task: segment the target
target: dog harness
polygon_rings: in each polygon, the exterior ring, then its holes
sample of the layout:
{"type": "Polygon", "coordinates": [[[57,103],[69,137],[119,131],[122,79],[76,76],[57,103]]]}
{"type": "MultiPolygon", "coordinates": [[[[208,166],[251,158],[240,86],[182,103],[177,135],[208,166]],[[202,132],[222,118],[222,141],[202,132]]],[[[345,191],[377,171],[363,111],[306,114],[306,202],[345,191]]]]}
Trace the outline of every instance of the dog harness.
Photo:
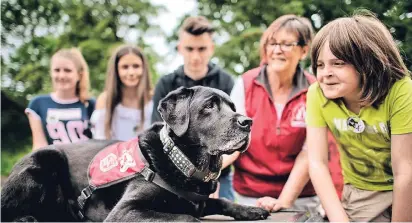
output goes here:
{"type": "MultiPolygon", "coordinates": [[[[208,195],[204,195],[193,192],[184,191],[174,187],[165,182],[160,176],[150,169],[150,165],[144,157],[140,149],[138,142],[138,138],[125,142],[119,142],[108,146],[95,155],[88,167],[88,186],[82,190],[77,199],[78,211],[78,215],[81,220],[85,220],[84,212],[84,208],[88,199],[89,199],[95,190],[107,187],[134,178],[139,174],[143,175],[144,179],[149,182],[152,182],[172,193],[189,201],[203,201],[208,199],[208,195]]],[[[199,171],[180,150],[174,143],[172,139],[167,135],[165,127],[160,132],[161,140],[164,146],[163,151],[167,154],[169,158],[182,173],[187,177],[193,177],[204,182],[217,179],[221,172],[216,173],[209,170],[205,171],[199,171]]]]}
{"type": "Polygon", "coordinates": [[[125,142],[119,142],[108,146],[95,155],[88,167],[88,181],[89,185],[81,191],[81,193],[77,200],[78,205],[80,210],[79,210],[78,214],[81,219],[84,219],[83,210],[87,200],[95,190],[113,185],[130,179],[141,173],[146,177],[147,176],[149,177],[148,171],[144,162],[139,152],[138,138],[125,142]],[[146,174],[143,174],[143,170],[145,170],[146,174]]]}

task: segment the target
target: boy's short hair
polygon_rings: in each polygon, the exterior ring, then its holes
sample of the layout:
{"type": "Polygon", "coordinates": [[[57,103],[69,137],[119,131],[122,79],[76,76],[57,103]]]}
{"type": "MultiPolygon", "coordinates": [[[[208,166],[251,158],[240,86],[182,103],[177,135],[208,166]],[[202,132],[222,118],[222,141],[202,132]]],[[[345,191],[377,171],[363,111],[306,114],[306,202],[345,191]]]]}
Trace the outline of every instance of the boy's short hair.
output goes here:
{"type": "Polygon", "coordinates": [[[402,59],[396,44],[392,36],[389,31],[382,22],[377,19],[373,13],[363,10],[357,12],[354,16],[339,18],[329,23],[318,32],[314,39],[311,50],[312,68],[315,76],[317,72],[317,60],[322,49],[326,42],[329,42],[330,49],[334,56],[354,66],[359,75],[360,80],[361,98],[361,102],[363,106],[373,105],[375,107],[379,106],[383,101],[387,95],[390,89],[396,81],[410,75],[402,59]]]}
{"type": "Polygon", "coordinates": [[[204,33],[214,34],[215,30],[215,29],[209,21],[203,16],[191,16],[187,18],[186,18],[182,24],[179,30],[179,35],[183,32],[187,32],[188,33],[196,36],[201,35],[204,33]]]}

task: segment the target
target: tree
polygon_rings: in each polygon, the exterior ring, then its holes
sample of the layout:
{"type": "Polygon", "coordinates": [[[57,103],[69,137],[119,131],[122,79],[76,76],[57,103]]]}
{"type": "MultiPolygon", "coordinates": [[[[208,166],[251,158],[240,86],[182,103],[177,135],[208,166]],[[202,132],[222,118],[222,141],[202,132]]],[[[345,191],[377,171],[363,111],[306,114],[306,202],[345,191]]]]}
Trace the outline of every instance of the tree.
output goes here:
{"type": "Polygon", "coordinates": [[[38,0],[33,1],[27,0],[10,0],[10,1],[1,1],[1,18],[2,22],[1,26],[2,30],[1,42],[3,46],[10,47],[16,47],[16,39],[18,36],[17,43],[22,41],[26,42],[31,40],[32,38],[40,33],[50,34],[55,32],[59,21],[61,16],[62,8],[60,1],[38,0]]]}
{"type": "MultiPolygon", "coordinates": [[[[1,2],[2,30],[1,42],[8,53],[2,53],[1,69],[2,87],[2,97],[6,96],[11,101],[20,105],[16,108],[25,108],[30,97],[51,91],[51,82],[49,74],[50,56],[59,49],[65,47],[79,47],[89,65],[92,93],[96,97],[103,89],[106,72],[107,62],[113,48],[124,42],[125,38],[142,48],[149,60],[154,82],[157,78],[154,66],[161,58],[145,43],[145,39],[153,35],[164,35],[158,26],[151,24],[151,19],[164,8],[152,5],[149,0],[132,1],[128,0],[12,0],[1,2]]],[[[12,117],[8,113],[16,111],[9,111],[7,107],[2,107],[2,117],[12,117]]],[[[25,119],[23,110],[21,110],[19,118],[25,119]]],[[[3,138],[3,143],[8,138],[3,138]]],[[[20,134],[15,132],[9,134],[20,134]]],[[[3,132],[8,130],[3,128],[3,132]]]]}
{"type": "Polygon", "coordinates": [[[399,46],[409,69],[412,69],[412,45],[408,44],[412,39],[412,21],[411,14],[412,2],[405,0],[401,1],[383,0],[369,0],[365,1],[337,0],[333,1],[313,0],[290,1],[284,0],[267,1],[251,0],[247,1],[235,0],[199,0],[198,5],[199,13],[212,20],[214,24],[220,28],[219,32],[224,35],[230,35],[229,40],[221,46],[217,48],[215,56],[219,58],[220,65],[225,65],[227,69],[237,74],[241,74],[244,71],[255,67],[259,64],[258,51],[258,43],[260,40],[259,30],[262,33],[265,28],[278,17],[285,14],[296,14],[311,19],[315,29],[318,30],[322,26],[336,18],[344,16],[351,15],[356,9],[363,8],[369,9],[377,15],[379,19],[385,23],[392,33],[395,39],[399,41],[399,46]],[[250,33],[257,34],[250,37],[250,33]]]}
{"type": "Polygon", "coordinates": [[[150,59],[152,72],[157,76],[153,67],[160,58],[150,49],[143,39],[150,33],[162,34],[157,26],[150,24],[150,18],[156,16],[161,7],[151,5],[148,1],[130,1],[126,0],[108,1],[89,0],[85,1],[76,0],[68,1],[26,1],[20,0],[2,2],[2,17],[4,34],[2,40],[6,46],[12,47],[16,45],[10,42],[10,37],[23,36],[20,40],[24,42],[10,58],[10,63],[6,64],[2,72],[2,79],[8,79],[9,83],[7,94],[11,94],[12,99],[16,96],[14,92],[20,92],[19,95],[31,96],[50,90],[50,81],[48,77],[48,69],[50,56],[59,48],[76,46],[80,48],[89,66],[91,77],[91,84],[94,95],[98,94],[103,88],[107,61],[113,48],[123,42],[127,33],[133,32],[137,34],[133,40],[143,49],[150,59]],[[20,17],[18,13],[31,15],[30,21],[20,17]],[[45,35],[35,35],[41,31],[45,35]],[[32,20],[44,22],[33,23],[32,20]]]}

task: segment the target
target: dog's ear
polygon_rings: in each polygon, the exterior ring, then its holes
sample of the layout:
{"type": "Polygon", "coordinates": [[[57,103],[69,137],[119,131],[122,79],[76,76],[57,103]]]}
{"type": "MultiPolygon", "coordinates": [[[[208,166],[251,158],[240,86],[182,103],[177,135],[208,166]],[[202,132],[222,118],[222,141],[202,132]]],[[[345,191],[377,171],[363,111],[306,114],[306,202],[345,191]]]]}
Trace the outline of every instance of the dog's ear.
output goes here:
{"type": "Polygon", "coordinates": [[[187,131],[189,124],[189,105],[195,90],[188,88],[181,87],[169,93],[166,97],[161,100],[157,109],[161,115],[163,119],[170,127],[177,136],[181,136],[187,131]]]}

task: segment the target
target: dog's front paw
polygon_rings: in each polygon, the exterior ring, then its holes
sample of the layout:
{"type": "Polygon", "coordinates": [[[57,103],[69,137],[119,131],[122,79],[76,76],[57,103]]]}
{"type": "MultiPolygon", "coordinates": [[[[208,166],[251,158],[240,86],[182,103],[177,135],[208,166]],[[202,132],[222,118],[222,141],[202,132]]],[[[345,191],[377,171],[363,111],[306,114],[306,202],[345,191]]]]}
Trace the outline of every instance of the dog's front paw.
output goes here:
{"type": "Polygon", "coordinates": [[[266,210],[261,208],[255,207],[244,207],[246,208],[239,209],[239,211],[235,213],[233,217],[236,219],[234,220],[263,220],[268,218],[270,214],[271,213],[266,210]]]}
{"type": "Polygon", "coordinates": [[[21,217],[19,218],[14,220],[14,222],[37,222],[37,219],[32,216],[23,216],[25,217],[21,217]]]}
{"type": "Polygon", "coordinates": [[[199,219],[194,217],[190,215],[180,215],[176,217],[174,217],[168,221],[179,222],[200,222],[200,220],[199,219]]]}

